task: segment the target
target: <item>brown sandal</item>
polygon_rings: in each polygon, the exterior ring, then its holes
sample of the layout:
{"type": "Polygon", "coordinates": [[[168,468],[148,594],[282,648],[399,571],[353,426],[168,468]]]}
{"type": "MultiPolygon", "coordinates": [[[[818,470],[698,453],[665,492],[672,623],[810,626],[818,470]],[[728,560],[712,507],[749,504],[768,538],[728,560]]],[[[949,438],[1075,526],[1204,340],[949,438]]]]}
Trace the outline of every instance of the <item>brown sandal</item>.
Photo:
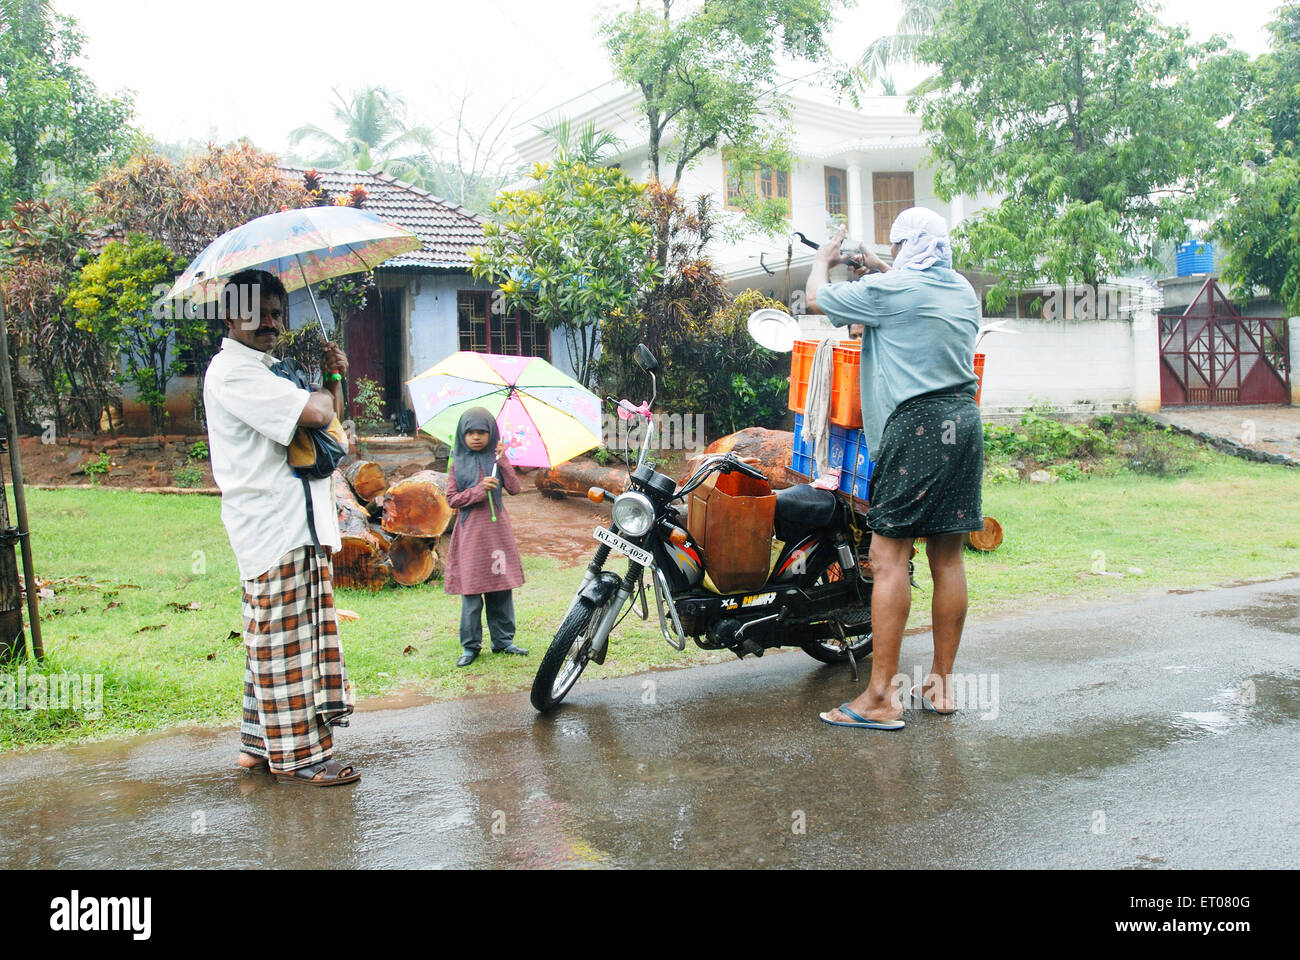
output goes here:
{"type": "Polygon", "coordinates": [[[288,773],[275,773],[276,781],[282,783],[295,783],[317,787],[327,787],[347,784],[359,781],[361,776],[352,765],[330,759],[314,765],[296,769],[288,773]],[[316,776],[324,774],[322,778],[317,781],[316,776]]]}
{"type": "Polygon", "coordinates": [[[269,764],[267,758],[261,757],[241,751],[240,757],[248,756],[258,761],[251,765],[246,765],[237,761],[236,765],[238,769],[248,772],[261,772],[269,770],[269,764]]]}

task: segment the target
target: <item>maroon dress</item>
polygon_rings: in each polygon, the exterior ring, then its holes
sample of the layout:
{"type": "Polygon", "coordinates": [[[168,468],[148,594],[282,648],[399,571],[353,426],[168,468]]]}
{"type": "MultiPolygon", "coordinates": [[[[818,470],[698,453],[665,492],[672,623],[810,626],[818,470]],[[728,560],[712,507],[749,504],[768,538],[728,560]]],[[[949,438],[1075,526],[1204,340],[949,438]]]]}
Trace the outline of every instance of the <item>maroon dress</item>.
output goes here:
{"type": "MultiPolygon", "coordinates": [[[[444,589],[447,594],[474,595],[513,589],[523,584],[525,580],[512,526],[502,498],[493,521],[486,490],[481,481],[468,489],[461,491],[457,485],[454,470],[449,470],[446,493],[449,505],[458,510],[444,573],[444,589]]],[[[497,458],[500,488],[514,496],[521,491],[520,480],[508,458],[503,455],[497,458]]]]}

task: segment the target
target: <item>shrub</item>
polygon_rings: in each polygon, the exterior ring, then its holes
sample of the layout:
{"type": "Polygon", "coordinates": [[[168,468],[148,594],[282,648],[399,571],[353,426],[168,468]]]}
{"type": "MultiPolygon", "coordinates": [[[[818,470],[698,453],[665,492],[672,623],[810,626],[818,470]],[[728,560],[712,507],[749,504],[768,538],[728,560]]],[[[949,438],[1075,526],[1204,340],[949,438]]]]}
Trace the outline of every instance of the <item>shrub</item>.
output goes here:
{"type": "Polygon", "coordinates": [[[1127,468],[1136,473],[1161,477],[1182,475],[1191,471],[1196,462],[1192,451],[1178,444],[1171,429],[1167,427],[1163,430],[1145,430],[1134,434],[1131,443],[1131,450],[1127,462],[1127,468]]]}
{"type": "Polygon", "coordinates": [[[356,395],[352,399],[353,408],[360,411],[362,420],[383,422],[384,401],[380,386],[377,382],[369,378],[362,378],[357,381],[356,395]]]}
{"type": "Polygon", "coordinates": [[[99,478],[107,474],[111,468],[111,460],[109,456],[106,452],[102,452],[95,461],[88,463],[83,467],[83,471],[92,484],[99,483],[99,478]]]}
{"type": "Polygon", "coordinates": [[[202,482],[203,478],[202,472],[194,465],[193,461],[189,461],[173,474],[173,482],[176,487],[191,488],[199,486],[202,482]]]}

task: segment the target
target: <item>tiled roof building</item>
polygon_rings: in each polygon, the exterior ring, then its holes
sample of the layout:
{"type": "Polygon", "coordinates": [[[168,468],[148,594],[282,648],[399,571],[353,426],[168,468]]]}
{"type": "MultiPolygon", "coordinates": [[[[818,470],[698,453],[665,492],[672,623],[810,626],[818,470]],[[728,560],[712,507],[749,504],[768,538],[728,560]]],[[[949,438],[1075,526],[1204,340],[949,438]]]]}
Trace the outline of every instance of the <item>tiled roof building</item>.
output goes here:
{"type": "MultiPolygon", "coordinates": [[[[377,169],[368,171],[338,171],[317,169],[317,178],[331,200],[346,196],[358,185],[367,192],[362,208],[411,230],[422,240],[424,248],[386,261],[382,268],[417,267],[463,271],[470,267],[468,250],[483,243],[483,219],[465,208],[437,197],[425,190],[402,181],[377,169]]],[[[284,172],[300,180],[309,168],[282,166],[284,172]]]]}

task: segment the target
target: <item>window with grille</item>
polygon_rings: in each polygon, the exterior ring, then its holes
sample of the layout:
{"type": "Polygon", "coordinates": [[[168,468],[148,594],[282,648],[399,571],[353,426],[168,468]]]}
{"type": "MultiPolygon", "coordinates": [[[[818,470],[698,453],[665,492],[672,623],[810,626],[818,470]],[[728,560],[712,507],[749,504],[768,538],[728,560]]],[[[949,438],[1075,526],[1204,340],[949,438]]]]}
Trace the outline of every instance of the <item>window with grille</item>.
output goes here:
{"type": "Polygon", "coordinates": [[[730,170],[727,162],[724,158],[723,163],[724,180],[726,185],[726,207],[734,209],[741,209],[745,195],[756,195],[763,200],[779,199],[787,201],[787,208],[790,197],[790,175],[788,170],[769,167],[765,167],[747,173],[741,172],[733,174],[730,170]]]}
{"type": "Polygon", "coordinates": [[[824,167],[826,209],[829,216],[844,216],[846,209],[846,173],[843,169],[824,167]]]}
{"type": "Polygon", "coordinates": [[[549,360],[549,338],[545,324],[535,320],[524,310],[506,310],[499,296],[494,297],[494,291],[457,291],[458,328],[460,349],[466,351],[522,356],[534,356],[549,360]]]}

